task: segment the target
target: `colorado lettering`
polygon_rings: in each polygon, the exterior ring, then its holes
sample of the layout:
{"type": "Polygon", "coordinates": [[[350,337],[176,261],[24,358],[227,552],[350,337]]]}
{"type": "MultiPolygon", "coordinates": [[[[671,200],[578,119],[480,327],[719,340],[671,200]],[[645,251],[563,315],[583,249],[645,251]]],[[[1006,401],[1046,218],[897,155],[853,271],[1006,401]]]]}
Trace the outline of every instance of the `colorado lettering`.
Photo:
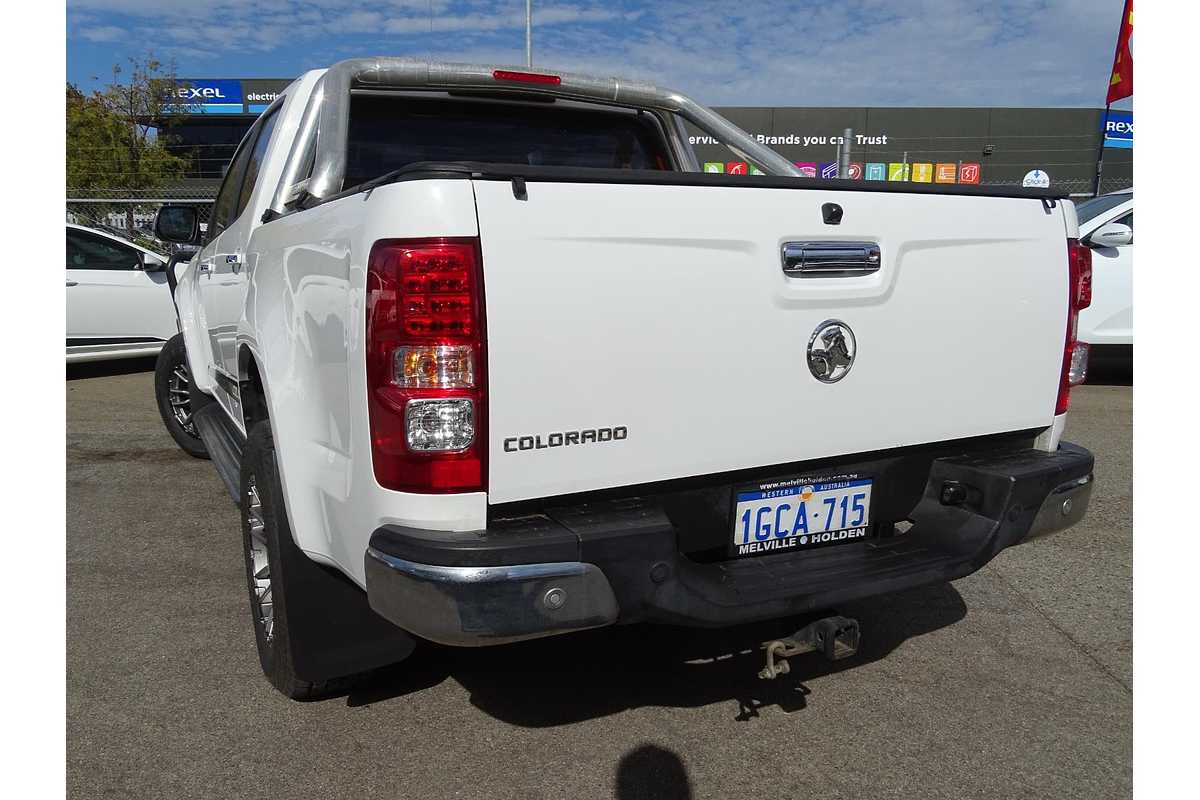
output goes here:
{"type": "Polygon", "coordinates": [[[568,446],[626,440],[628,431],[626,426],[556,432],[547,434],[527,435],[508,437],[503,440],[504,452],[514,452],[528,450],[536,450],[568,446]]]}

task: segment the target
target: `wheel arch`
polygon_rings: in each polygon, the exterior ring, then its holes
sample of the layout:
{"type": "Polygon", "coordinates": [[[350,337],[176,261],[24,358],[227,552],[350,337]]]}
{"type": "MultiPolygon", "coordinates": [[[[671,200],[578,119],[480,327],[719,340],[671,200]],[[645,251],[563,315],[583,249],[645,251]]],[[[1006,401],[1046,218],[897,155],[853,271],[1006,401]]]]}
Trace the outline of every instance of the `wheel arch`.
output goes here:
{"type": "Polygon", "coordinates": [[[253,427],[260,422],[269,422],[278,459],[276,467],[279,475],[284,503],[290,520],[289,525],[294,542],[310,558],[325,565],[335,567],[348,576],[354,575],[330,553],[327,543],[330,537],[324,515],[320,511],[319,494],[307,491],[306,472],[295,460],[289,461],[287,455],[301,438],[302,429],[298,429],[296,416],[279,409],[277,414],[273,415],[271,376],[269,362],[253,341],[247,338],[237,344],[238,389],[244,435],[248,437],[253,427]],[[299,477],[294,474],[298,465],[301,469],[299,477]]]}
{"type": "Polygon", "coordinates": [[[251,346],[247,343],[241,343],[238,348],[238,381],[243,429],[248,436],[254,424],[270,418],[268,396],[259,361],[251,346]]]}

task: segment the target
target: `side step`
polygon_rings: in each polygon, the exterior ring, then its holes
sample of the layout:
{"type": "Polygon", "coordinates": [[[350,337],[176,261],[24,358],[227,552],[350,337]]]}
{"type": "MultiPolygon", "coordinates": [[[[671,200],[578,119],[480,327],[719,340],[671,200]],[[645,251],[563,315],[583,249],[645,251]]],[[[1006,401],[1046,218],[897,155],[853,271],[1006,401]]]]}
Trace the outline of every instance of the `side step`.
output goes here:
{"type": "Polygon", "coordinates": [[[240,504],[240,473],[242,454],[246,441],[245,437],[229,418],[218,402],[212,402],[195,412],[193,419],[198,433],[207,448],[210,457],[235,504],[240,504]]]}

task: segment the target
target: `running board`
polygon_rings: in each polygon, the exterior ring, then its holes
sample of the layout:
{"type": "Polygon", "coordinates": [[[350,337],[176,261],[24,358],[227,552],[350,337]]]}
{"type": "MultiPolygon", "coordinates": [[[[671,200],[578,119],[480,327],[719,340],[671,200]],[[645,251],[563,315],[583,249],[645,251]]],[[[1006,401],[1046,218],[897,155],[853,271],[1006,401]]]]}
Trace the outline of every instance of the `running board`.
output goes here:
{"type": "Polygon", "coordinates": [[[240,473],[242,454],[245,444],[245,437],[229,418],[219,403],[213,402],[195,412],[193,419],[198,433],[207,448],[210,457],[235,504],[240,504],[240,473]]]}

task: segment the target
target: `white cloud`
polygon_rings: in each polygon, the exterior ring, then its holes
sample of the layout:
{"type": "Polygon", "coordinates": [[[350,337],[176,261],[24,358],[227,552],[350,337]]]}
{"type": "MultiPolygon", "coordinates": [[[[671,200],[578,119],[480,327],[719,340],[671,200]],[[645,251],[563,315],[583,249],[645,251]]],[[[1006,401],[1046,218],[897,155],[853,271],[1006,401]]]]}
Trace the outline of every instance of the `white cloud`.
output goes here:
{"type": "Polygon", "coordinates": [[[84,39],[94,42],[115,42],[123,39],[129,35],[124,29],[115,26],[101,25],[102,26],[86,27],[82,28],[80,34],[84,39]]]}
{"type": "MultiPolygon", "coordinates": [[[[735,3],[670,0],[655,3],[536,0],[535,5],[535,62],[562,69],[623,75],[682,89],[711,104],[735,105],[1095,105],[1102,98],[1122,0],[910,0],[903,2],[880,0],[799,1],[741,0],[735,3]]],[[[434,0],[431,31],[429,0],[113,0],[68,0],[70,35],[92,42],[152,43],[188,71],[186,51],[231,55],[258,54],[262,74],[293,74],[323,64],[317,59],[384,53],[509,64],[523,60],[524,1],[434,0]]]]}

